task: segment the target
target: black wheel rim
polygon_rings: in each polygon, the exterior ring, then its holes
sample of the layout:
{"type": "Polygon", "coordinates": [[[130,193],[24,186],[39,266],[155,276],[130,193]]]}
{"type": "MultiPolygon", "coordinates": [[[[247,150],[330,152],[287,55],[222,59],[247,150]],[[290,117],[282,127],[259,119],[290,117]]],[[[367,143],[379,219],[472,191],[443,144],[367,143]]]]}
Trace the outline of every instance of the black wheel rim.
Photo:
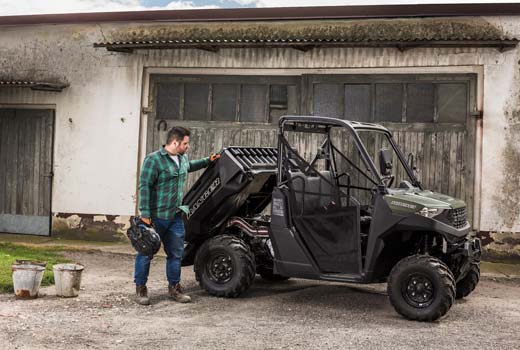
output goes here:
{"type": "Polygon", "coordinates": [[[219,284],[223,284],[228,282],[232,279],[235,269],[233,260],[230,255],[223,252],[219,252],[211,254],[208,260],[206,268],[209,278],[214,282],[219,284]]]}
{"type": "Polygon", "coordinates": [[[433,301],[435,297],[435,289],[433,284],[430,278],[423,274],[415,273],[411,274],[403,285],[402,292],[403,297],[408,304],[416,308],[425,308],[429,306],[433,301]]]}

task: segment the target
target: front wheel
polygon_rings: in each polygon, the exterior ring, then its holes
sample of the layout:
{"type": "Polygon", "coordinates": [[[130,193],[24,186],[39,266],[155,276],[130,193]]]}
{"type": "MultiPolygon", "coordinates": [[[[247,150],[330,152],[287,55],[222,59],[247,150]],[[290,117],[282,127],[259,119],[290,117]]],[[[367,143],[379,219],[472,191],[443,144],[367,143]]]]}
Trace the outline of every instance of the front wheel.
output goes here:
{"type": "Polygon", "coordinates": [[[229,235],[220,235],[207,240],[199,249],[196,255],[194,265],[195,276],[201,287],[213,295],[221,297],[237,297],[251,286],[254,280],[255,274],[255,268],[254,257],[248,245],[241,239],[235,236],[229,235]]]}
{"type": "Polygon", "coordinates": [[[445,315],[451,307],[455,298],[455,281],[452,273],[446,265],[440,260],[434,257],[426,255],[414,255],[403,259],[394,266],[389,276],[387,289],[390,300],[396,311],[406,318],[419,321],[434,321],[445,315]]]}

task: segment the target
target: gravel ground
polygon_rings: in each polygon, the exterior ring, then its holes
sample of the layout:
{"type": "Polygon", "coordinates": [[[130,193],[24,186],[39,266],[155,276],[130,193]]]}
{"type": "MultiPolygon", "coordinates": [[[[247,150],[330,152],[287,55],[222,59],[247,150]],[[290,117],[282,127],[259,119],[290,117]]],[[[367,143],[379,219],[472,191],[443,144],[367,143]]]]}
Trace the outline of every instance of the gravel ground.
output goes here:
{"type": "Polygon", "coordinates": [[[57,298],[54,294],[54,287],[43,288],[37,300],[16,300],[11,294],[0,294],[0,349],[168,349],[175,348],[184,350],[205,348],[214,349],[408,349],[518,349],[520,345],[520,281],[484,278],[475,291],[467,300],[457,301],[445,318],[433,323],[422,323],[404,320],[395,312],[388,301],[384,285],[363,286],[292,279],[285,282],[267,283],[259,279],[243,297],[236,299],[223,299],[212,297],[197,286],[191,266],[183,269],[183,285],[195,301],[190,304],[178,304],[168,300],[164,274],[164,258],[154,258],[149,286],[152,302],[150,307],[138,306],[132,301],[134,289],[132,282],[133,257],[125,255],[96,252],[70,252],[68,257],[85,265],[80,297],[67,299],[57,298]]]}

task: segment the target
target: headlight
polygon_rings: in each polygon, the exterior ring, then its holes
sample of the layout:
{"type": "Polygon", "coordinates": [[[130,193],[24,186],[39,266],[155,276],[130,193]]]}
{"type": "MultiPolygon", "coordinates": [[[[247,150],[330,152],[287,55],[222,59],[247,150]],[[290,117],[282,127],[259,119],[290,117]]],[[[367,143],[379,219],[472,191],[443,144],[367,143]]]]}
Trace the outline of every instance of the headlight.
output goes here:
{"type": "Polygon", "coordinates": [[[417,212],[419,215],[430,218],[440,215],[444,210],[444,209],[429,208],[425,207],[418,212],[417,212]]]}

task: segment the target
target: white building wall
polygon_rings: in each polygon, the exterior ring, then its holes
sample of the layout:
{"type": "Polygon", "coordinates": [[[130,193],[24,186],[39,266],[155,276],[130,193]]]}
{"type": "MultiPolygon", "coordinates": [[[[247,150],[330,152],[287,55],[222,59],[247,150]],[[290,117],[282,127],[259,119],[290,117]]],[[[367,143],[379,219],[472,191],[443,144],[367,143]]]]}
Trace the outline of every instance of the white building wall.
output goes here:
{"type": "MultiPolygon", "coordinates": [[[[294,70],[317,73],[344,70],[360,73],[381,72],[449,72],[458,73],[475,72],[479,74],[479,107],[483,109],[482,169],[477,175],[477,199],[480,194],[480,218],[476,223],[479,230],[520,232],[520,144],[519,140],[520,126],[519,48],[502,53],[493,48],[426,48],[409,50],[402,52],[392,48],[340,48],[316,49],[306,52],[289,49],[226,49],[215,53],[198,50],[141,50],[131,54],[109,52],[104,49],[94,49],[92,43],[110,39],[110,31],[135,28],[137,24],[56,25],[17,27],[2,27],[0,33],[0,75],[16,79],[41,80],[56,79],[69,82],[71,86],[60,93],[38,92],[25,89],[0,89],[0,105],[13,104],[53,105],[56,109],[56,127],[54,159],[53,212],[122,215],[134,215],[135,209],[140,117],[146,122],[145,115],[141,115],[141,98],[146,107],[146,73],[162,68],[166,71],[191,68],[200,73],[212,71],[250,74],[258,69],[275,74],[294,70]]],[[[513,35],[520,35],[520,18],[487,18],[513,35]]]]}
{"type": "Polygon", "coordinates": [[[55,79],[70,82],[70,87],[59,93],[32,91],[28,89],[0,89],[0,104],[30,104],[55,106],[56,112],[54,159],[54,175],[52,202],[52,211],[59,213],[96,213],[117,215],[134,213],[134,204],[137,160],[141,80],[142,68],[137,66],[137,60],[129,56],[110,55],[104,50],[96,50],[91,46],[94,41],[102,40],[98,26],[38,26],[21,28],[13,27],[0,30],[1,55],[0,74],[8,78],[46,81],[55,79]]]}

